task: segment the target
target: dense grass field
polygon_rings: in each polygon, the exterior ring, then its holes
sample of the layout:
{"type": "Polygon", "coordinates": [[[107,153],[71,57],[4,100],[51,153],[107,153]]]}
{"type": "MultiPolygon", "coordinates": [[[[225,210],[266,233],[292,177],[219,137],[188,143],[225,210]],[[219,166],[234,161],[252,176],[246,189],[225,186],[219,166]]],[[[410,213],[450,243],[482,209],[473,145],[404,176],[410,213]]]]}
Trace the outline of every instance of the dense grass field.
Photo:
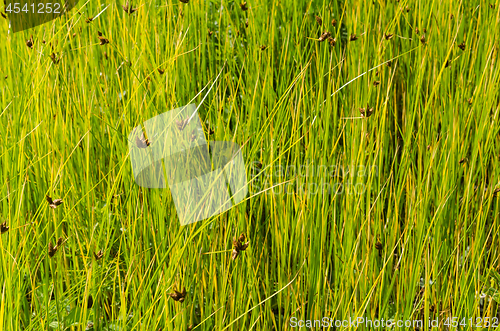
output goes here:
{"type": "Polygon", "coordinates": [[[0,219],[0,330],[282,330],[303,329],[370,330],[366,324],[305,325],[324,318],[340,321],[359,318],[383,321],[425,321],[424,325],[391,328],[430,330],[429,320],[439,320],[439,329],[485,329],[499,326],[500,276],[500,81],[499,56],[500,4],[483,1],[384,0],[370,1],[249,1],[245,4],[227,0],[154,1],[140,0],[122,8],[126,3],[82,0],[68,13],[52,22],[13,34],[8,20],[0,17],[0,219]],[[196,103],[207,140],[227,140],[241,145],[249,188],[246,199],[230,210],[200,222],[181,227],[169,189],[147,189],[135,184],[128,148],[128,133],[147,119],[189,103],[196,103]],[[249,245],[233,259],[233,240],[243,234],[249,245]],[[177,293],[187,289],[181,301],[177,293]],[[50,207],[46,195],[54,200],[50,207]]]}

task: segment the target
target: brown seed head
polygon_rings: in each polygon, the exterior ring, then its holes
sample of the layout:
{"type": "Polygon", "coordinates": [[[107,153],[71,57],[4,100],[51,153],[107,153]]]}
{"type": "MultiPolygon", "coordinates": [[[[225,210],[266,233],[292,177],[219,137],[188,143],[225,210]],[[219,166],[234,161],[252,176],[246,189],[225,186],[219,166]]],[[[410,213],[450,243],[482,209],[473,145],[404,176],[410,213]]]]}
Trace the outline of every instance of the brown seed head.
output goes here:
{"type": "Polygon", "coordinates": [[[240,252],[236,249],[234,247],[232,253],[231,257],[233,261],[234,260],[238,257],[239,253],[240,252]]]}
{"type": "Polygon", "coordinates": [[[6,233],[9,229],[9,227],[6,222],[2,222],[4,223],[0,224],[0,234],[6,233]]]}
{"type": "Polygon", "coordinates": [[[51,207],[53,209],[57,208],[57,206],[61,205],[63,203],[62,199],[57,199],[53,200],[50,196],[47,195],[46,197],[46,201],[49,203],[49,207],[51,207]]]}
{"type": "Polygon", "coordinates": [[[246,238],[245,234],[243,233],[241,233],[238,239],[240,242],[244,242],[246,238]]]}
{"type": "Polygon", "coordinates": [[[187,293],[185,287],[184,287],[182,292],[180,292],[174,289],[174,292],[169,294],[171,297],[171,298],[175,300],[175,301],[184,302],[185,298],[187,293]]]}
{"type": "Polygon", "coordinates": [[[235,260],[238,256],[240,252],[245,250],[247,249],[249,245],[249,241],[248,240],[245,244],[244,242],[246,239],[245,235],[242,233],[238,238],[234,238],[233,241],[233,247],[232,256],[232,260],[235,260]]]}
{"type": "Polygon", "coordinates": [[[241,9],[244,11],[248,10],[247,4],[246,0],[244,3],[243,1],[240,5],[241,9]]]}
{"type": "Polygon", "coordinates": [[[129,14],[129,15],[136,11],[137,11],[138,8],[132,8],[132,5],[129,5],[129,4],[128,0],[125,5],[122,5],[123,8],[125,12],[129,14]]]}
{"type": "Polygon", "coordinates": [[[371,116],[373,112],[373,108],[370,108],[368,105],[367,108],[360,108],[360,112],[362,116],[366,118],[371,116]]]}
{"type": "Polygon", "coordinates": [[[189,119],[187,118],[183,120],[176,120],[176,124],[178,129],[181,131],[185,128],[188,123],[189,119]]]}
{"type": "Polygon", "coordinates": [[[33,41],[33,36],[31,36],[31,38],[27,40],[26,41],[27,48],[28,47],[32,49],[34,44],[33,41]]]}
{"type": "Polygon", "coordinates": [[[58,239],[56,243],[56,246],[60,246],[64,241],[65,240],[61,237],[59,238],[58,239]]]}
{"type": "Polygon", "coordinates": [[[56,253],[60,247],[63,242],[63,238],[61,236],[57,241],[55,246],[50,242],[49,241],[48,249],[48,253],[50,257],[53,257],[56,253]]]}
{"type": "Polygon", "coordinates": [[[99,250],[96,254],[94,251],[94,256],[96,260],[100,260],[104,255],[103,251],[101,250],[103,249],[99,250]]]}
{"type": "Polygon", "coordinates": [[[50,257],[53,257],[55,254],[57,250],[50,241],[48,247],[48,253],[50,257]]]}
{"type": "Polygon", "coordinates": [[[50,56],[51,59],[54,64],[58,64],[59,63],[59,59],[56,57],[55,53],[52,53],[50,56]]]}
{"type": "Polygon", "coordinates": [[[150,144],[149,139],[145,138],[144,131],[140,136],[136,136],[136,144],[138,148],[145,148],[151,145],[150,144]]]}
{"type": "Polygon", "coordinates": [[[100,36],[98,37],[100,41],[100,45],[104,45],[109,43],[109,40],[103,37],[100,36]]]}
{"type": "Polygon", "coordinates": [[[318,40],[321,42],[322,42],[327,39],[327,38],[331,36],[331,33],[327,31],[323,32],[321,36],[320,36],[318,40]]]}
{"type": "Polygon", "coordinates": [[[322,18],[316,15],[315,18],[317,23],[321,26],[323,22],[322,23],[322,18]]]}

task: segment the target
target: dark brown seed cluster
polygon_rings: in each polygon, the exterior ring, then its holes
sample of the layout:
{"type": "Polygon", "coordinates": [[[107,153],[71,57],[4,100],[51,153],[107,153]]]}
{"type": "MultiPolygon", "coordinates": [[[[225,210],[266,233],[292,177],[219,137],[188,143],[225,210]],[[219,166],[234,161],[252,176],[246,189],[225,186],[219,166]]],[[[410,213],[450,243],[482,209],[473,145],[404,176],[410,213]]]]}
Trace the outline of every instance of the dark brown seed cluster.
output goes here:
{"type": "Polygon", "coordinates": [[[323,22],[321,17],[320,17],[316,15],[315,18],[317,23],[321,26],[323,22]]]}
{"type": "Polygon", "coordinates": [[[378,86],[380,83],[380,81],[374,81],[373,84],[374,86],[378,86]]]}
{"type": "Polygon", "coordinates": [[[2,222],[4,223],[0,224],[0,234],[6,233],[9,229],[9,227],[6,222],[2,222]]]}
{"type": "Polygon", "coordinates": [[[160,75],[162,75],[163,74],[165,70],[160,68],[157,69],[160,75]]]}
{"type": "Polygon", "coordinates": [[[169,294],[172,299],[181,303],[184,302],[185,298],[187,293],[185,287],[184,287],[182,292],[180,292],[174,289],[174,292],[169,294]]]}
{"type": "Polygon", "coordinates": [[[243,1],[240,5],[240,6],[243,11],[247,11],[248,9],[246,0],[244,3],[243,1]]]}
{"type": "Polygon", "coordinates": [[[357,34],[352,33],[354,34],[351,34],[350,39],[350,41],[354,41],[358,39],[359,38],[355,35],[357,34]]]}
{"type": "Polygon", "coordinates": [[[336,43],[336,39],[331,37],[328,37],[328,41],[330,45],[330,46],[334,47],[336,43]]]}
{"type": "Polygon", "coordinates": [[[331,36],[331,33],[327,31],[326,31],[324,32],[323,32],[321,36],[320,36],[318,40],[321,42],[322,42],[327,39],[331,36]]]}
{"type": "Polygon", "coordinates": [[[49,204],[49,207],[53,209],[57,208],[57,207],[63,203],[62,199],[54,199],[54,200],[49,196],[47,194],[46,199],[46,200],[49,204]]]}
{"type": "Polygon", "coordinates": [[[58,64],[60,60],[55,54],[56,53],[52,53],[50,56],[51,59],[54,64],[58,64]]]}
{"type": "Polygon", "coordinates": [[[423,34],[420,38],[421,43],[425,45],[426,43],[426,36],[424,35],[423,34]]]}
{"type": "Polygon", "coordinates": [[[336,19],[332,19],[331,24],[335,27],[337,24],[337,20],[336,19]]]}
{"type": "Polygon", "coordinates": [[[101,250],[103,249],[99,250],[96,254],[94,251],[94,256],[96,260],[100,260],[104,255],[104,252],[101,250]]]}
{"type": "Polygon", "coordinates": [[[93,17],[89,17],[84,21],[88,24],[91,23],[93,21],[93,17]]]}
{"type": "Polygon", "coordinates": [[[383,246],[381,242],[377,241],[375,244],[375,248],[379,251],[381,251],[383,248],[383,246]]]}
{"type": "Polygon", "coordinates": [[[392,33],[385,33],[384,36],[386,40],[388,40],[392,39],[393,35],[392,33]]]}
{"type": "Polygon", "coordinates": [[[261,45],[260,48],[262,51],[266,49],[268,47],[265,45],[261,45]]]}
{"type": "Polygon", "coordinates": [[[189,119],[186,119],[182,120],[176,120],[176,124],[178,129],[181,131],[185,128],[188,123],[189,119]]]}
{"type": "Polygon", "coordinates": [[[131,8],[134,6],[130,5],[129,4],[128,0],[125,5],[122,5],[123,8],[125,12],[129,14],[129,15],[136,11],[137,11],[138,8],[131,8]]]}
{"type": "Polygon", "coordinates": [[[49,241],[48,249],[48,253],[51,258],[54,256],[62,244],[63,243],[63,239],[61,236],[57,241],[55,246],[50,242],[49,241]]]}
{"type": "Polygon", "coordinates": [[[467,158],[462,158],[459,162],[459,164],[462,164],[467,162],[467,158]]]}
{"type": "Polygon", "coordinates": [[[104,35],[99,31],[98,32],[98,37],[100,41],[100,45],[104,45],[109,43],[109,40],[102,36],[104,35]]]}
{"type": "Polygon", "coordinates": [[[245,243],[244,243],[246,239],[245,234],[242,233],[238,238],[234,238],[233,241],[233,247],[232,256],[232,260],[235,260],[238,256],[240,252],[246,250],[248,247],[250,242],[248,241],[245,243]]]}
{"type": "Polygon", "coordinates": [[[141,136],[136,136],[136,144],[138,148],[145,148],[149,146],[150,146],[150,144],[149,140],[145,137],[144,133],[142,133],[141,136]]]}
{"type": "Polygon", "coordinates": [[[369,105],[365,108],[360,108],[360,110],[361,116],[366,118],[371,116],[373,112],[373,108],[370,108],[369,105]]]}
{"type": "Polygon", "coordinates": [[[33,40],[33,36],[31,36],[31,38],[27,40],[26,41],[27,48],[28,47],[32,49],[34,44],[33,40]]]}
{"type": "Polygon", "coordinates": [[[462,43],[458,45],[459,48],[463,51],[464,51],[466,46],[465,41],[462,42],[462,43]]]}

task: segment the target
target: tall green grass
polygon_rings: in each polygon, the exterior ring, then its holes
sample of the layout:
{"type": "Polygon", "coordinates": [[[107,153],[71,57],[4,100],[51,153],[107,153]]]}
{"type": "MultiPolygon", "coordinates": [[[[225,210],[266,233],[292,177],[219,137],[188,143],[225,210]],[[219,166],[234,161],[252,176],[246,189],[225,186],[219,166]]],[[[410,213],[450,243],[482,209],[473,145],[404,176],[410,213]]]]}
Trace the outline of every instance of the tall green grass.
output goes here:
{"type": "Polygon", "coordinates": [[[139,9],[129,16],[118,3],[94,0],[80,3],[66,16],[27,31],[10,34],[7,20],[0,19],[0,220],[11,228],[0,236],[0,330],[83,330],[92,325],[94,330],[186,330],[192,325],[195,330],[290,330],[292,316],[298,320],[329,318],[341,320],[352,318],[408,320],[439,318],[442,330],[447,317],[471,318],[494,317],[500,289],[499,233],[500,205],[494,190],[500,187],[499,64],[500,5],[482,1],[249,1],[245,12],[239,2],[202,0],[131,3],[139,9]],[[158,114],[192,102],[199,104],[207,96],[199,110],[208,140],[231,140],[243,147],[249,183],[249,197],[231,210],[204,221],[181,227],[169,190],[145,189],[135,184],[128,154],[127,136],[131,129],[158,114]],[[251,246],[232,261],[232,239],[245,232],[251,246]],[[61,237],[66,241],[52,258],[48,256],[48,245],[61,237]],[[168,294],[186,287],[185,302],[176,302],[168,294]],[[64,199],[56,209],[49,208],[44,195],[64,199]],[[324,31],[331,32],[335,45],[317,40],[324,31]],[[362,119],[359,109],[369,106],[374,114],[362,119]],[[98,31],[110,42],[99,46],[98,31]],[[33,34],[33,50],[24,43],[33,34]],[[98,261],[93,255],[101,249],[105,255],[98,261]],[[322,17],[323,25],[319,26],[314,16],[322,17]]]}

